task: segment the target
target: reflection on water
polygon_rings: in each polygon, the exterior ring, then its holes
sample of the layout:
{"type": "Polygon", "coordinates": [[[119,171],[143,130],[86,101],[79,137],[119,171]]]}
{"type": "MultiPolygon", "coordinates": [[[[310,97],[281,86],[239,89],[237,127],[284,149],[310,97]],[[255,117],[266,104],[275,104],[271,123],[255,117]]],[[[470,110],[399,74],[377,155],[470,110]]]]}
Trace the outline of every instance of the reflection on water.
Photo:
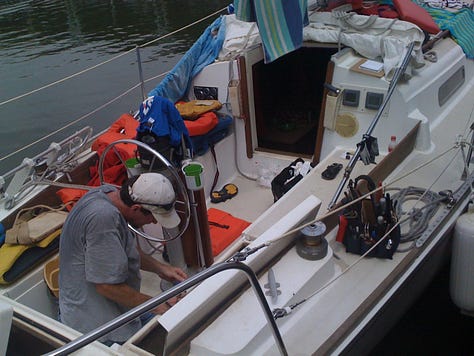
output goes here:
{"type": "Polygon", "coordinates": [[[0,25],[2,29],[0,36],[0,50],[5,51],[1,56],[10,57],[5,63],[14,63],[32,59],[39,56],[56,54],[71,49],[75,51],[99,54],[104,53],[116,53],[121,52],[128,47],[142,44],[156,37],[170,32],[187,24],[191,21],[223,7],[226,2],[222,1],[109,1],[27,1],[21,2],[9,1],[0,3],[0,25]]]}
{"type": "MultiPolygon", "coordinates": [[[[93,1],[77,0],[19,1],[0,1],[0,102],[4,101],[48,84],[102,62],[186,25],[227,6],[231,1],[215,0],[154,0],[93,1]]],[[[119,59],[79,77],[73,81],[61,84],[14,102],[0,106],[0,158],[76,119],[114,98],[138,82],[138,71],[136,63],[136,55],[133,51],[119,59]]],[[[176,34],[141,50],[144,78],[149,78],[172,68],[182,55],[213,19],[209,19],[188,30],[176,34]]],[[[122,98],[110,108],[99,111],[89,121],[79,123],[68,131],[72,132],[86,124],[94,127],[95,131],[102,129],[122,113],[136,109],[142,97],[138,89],[122,98]]],[[[25,153],[0,162],[0,173],[5,171],[7,166],[16,165],[25,153]]],[[[146,91],[152,89],[160,79],[146,83],[146,91]]],[[[47,141],[34,150],[47,148],[47,141]]],[[[65,138],[66,134],[59,134],[55,141],[65,138]]]]}

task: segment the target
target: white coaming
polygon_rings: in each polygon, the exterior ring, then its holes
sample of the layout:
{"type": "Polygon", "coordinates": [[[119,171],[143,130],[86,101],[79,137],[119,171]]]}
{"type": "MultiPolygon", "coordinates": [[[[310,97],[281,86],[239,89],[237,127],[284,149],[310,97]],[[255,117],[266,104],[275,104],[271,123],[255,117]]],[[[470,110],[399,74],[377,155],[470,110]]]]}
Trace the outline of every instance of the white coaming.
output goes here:
{"type": "Polygon", "coordinates": [[[0,338],[0,355],[5,355],[7,350],[8,341],[11,327],[13,314],[13,307],[8,303],[6,303],[0,300],[0,331],[1,329],[0,338]]]}
{"type": "MultiPolygon", "coordinates": [[[[216,320],[202,333],[191,342],[190,355],[234,355],[253,354],[255,345],[274,345],[275,341],[260,305],[255,302],[255,294],[253,290],[249,289],[241,296],[216,320]],[[223,334],[223,330],[228,331],[223,334]]],[[[267,301],[271,309],[280,308],[298,302],[323,285],[335,274],[335,267],[331,248],[329,248],[326,256],[318,261],[309,261],[299,257],[294,247],[272,267],[275,275],[276,282],[280,284],[278,289],[282,292],[278,297],[277,301],[274,305],[269,295],[267,301]]],[[[300,319],[296,312],[278,321],[279,329],[287,322],[291,323],[292,318],[300,319]]],[[[262,289],[267,282],[269,273],[265,273],[259,280],[262,289]]]]}
{"type": "MultiPolygon", "coordinates": [[[[239,271],[224,271],[204,281],[187,295],[183,302],[176,305],[159,319],[160,324],[168,333],[167,344],[173,344],[189,331],[190,326],[196,323],[201,324],[206,313],[228,297],[236,285],[240,285],[244,277],[239,271]]],[[[313,195],[309,195],[293,209],[275,221],[271,215],[267,218],[272,221],[261,221],[257,224],[269,224],[269,227],[248,246],[251,248],[273,240],[298,225],[304,220],[314,218],[321,204],[321,200],[313,195]]],[[[292,242],[288,239],[284,239],[279,242],[273,243],[249,256],[245,262],[255,271],[261,270],[267,264],[286,246],[292,242]]],[[[254,296],[253,305],[260,306],[254,296]]],[[[225,328],[220,333],[226,334],[225,328]]]]}

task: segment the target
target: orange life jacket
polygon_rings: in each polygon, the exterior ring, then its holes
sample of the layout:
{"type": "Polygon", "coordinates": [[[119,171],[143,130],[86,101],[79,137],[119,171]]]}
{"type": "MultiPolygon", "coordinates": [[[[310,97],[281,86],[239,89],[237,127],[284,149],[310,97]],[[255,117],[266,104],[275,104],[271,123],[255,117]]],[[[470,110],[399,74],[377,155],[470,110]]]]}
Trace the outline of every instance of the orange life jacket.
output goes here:
{"type": "Polygon", "coordinates": [[[237,218],[226,212],[211,207],[208,211],[208,217],[210,234],[213,256],[216,256],[220,253],[236,239],[241,235],[242,231],[250,225],[250,222],[237,218]]]}
{"type": "MultiPolygon", "coordinates": [[[[92,145],[91,149],[97,151],[98,155],[100,156],[106,147],[111,143],[121,139],[132,139],[136,137],[136,130],[139,124],[130,113],[124,114],[110,126],[108,130],[97,138],[92,145]]],[[[120,163],[120,160],[116,152],[122,157],[123,161],[135,157],[136,145],[126,144],[117,144],[113,149],[108,152],[104,162],[104,169],[120,163]]]]}
{"type": "Polygon", "coordinates": [[[184,120],[184,123],[188,130],[189,136],[196,136],[203,135],[207,133],[213,129],[218,123],[218,118],[216,112],[209,112],[202,114],[194,121],[184,120]]]}

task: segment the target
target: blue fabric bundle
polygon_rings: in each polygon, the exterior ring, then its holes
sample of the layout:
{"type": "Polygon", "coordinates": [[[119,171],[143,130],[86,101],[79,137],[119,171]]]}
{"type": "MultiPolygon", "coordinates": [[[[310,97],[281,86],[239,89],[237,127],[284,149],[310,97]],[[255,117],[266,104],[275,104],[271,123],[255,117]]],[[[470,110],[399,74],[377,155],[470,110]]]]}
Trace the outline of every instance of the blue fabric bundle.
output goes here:
{"type": "Polygon", "coordinates": [[[187,143],[190,143],[188,131],[180,114],[172,102],[165,98],[158,96],[148,97],[140,106],[139,111],[139,121],[140,123],[137,129],[138,133],[153,132],[158,137],[165,136],[169,136],[171,146],[175,147],[179,147],[183,136],[187,143]]]}
{"type": "Polygon", "coordinates": [[[425,6],[424,8],[427,10],[439,27],[443,30],[449,30],[456,41],[461,47],[468,58],[474,59],[474,12],[468,8],[463,8],[456,12],[452,12],[441,9],[435,9],[425,6]]]}
{"type": "Polygon", "coordinates": [[[269,63],[282,56],[301,47],[302,43],[303,27],[308,24],[307,7],[307,0],[234,0],[236,18],[242,21],[251,22],[256,21],[264,48],[265,58],[265,63],[269,63]]]}
{"type": "Polygon", "coordinates": [[[160,96],[168,99],[174,103],[183,98],[189,87],[191,80],[207,65],[211,63],[217,58],[222,46],[225,36],[225,21],[223,21],[221,16],[211,24],[175,66],[172,70],[155,89],[149,92],[148,96],[160,96]]]}

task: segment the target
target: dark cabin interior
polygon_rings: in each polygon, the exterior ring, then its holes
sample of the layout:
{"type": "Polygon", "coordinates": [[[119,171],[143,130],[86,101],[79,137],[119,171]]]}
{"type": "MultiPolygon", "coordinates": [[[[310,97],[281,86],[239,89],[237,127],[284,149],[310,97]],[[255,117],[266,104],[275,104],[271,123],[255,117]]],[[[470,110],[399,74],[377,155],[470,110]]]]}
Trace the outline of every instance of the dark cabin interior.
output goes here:
{"type": "Polygon", "coordinates": [[[258,150],[263,151],[292,153],[305,157],[311,157],[315,151],[317,133],[327,67],[332,55],[337,52],[337,48],[303,47],[268,64],[264,64],[263,60],[255,64],[252,69],[258,144],[258,150]]]}

